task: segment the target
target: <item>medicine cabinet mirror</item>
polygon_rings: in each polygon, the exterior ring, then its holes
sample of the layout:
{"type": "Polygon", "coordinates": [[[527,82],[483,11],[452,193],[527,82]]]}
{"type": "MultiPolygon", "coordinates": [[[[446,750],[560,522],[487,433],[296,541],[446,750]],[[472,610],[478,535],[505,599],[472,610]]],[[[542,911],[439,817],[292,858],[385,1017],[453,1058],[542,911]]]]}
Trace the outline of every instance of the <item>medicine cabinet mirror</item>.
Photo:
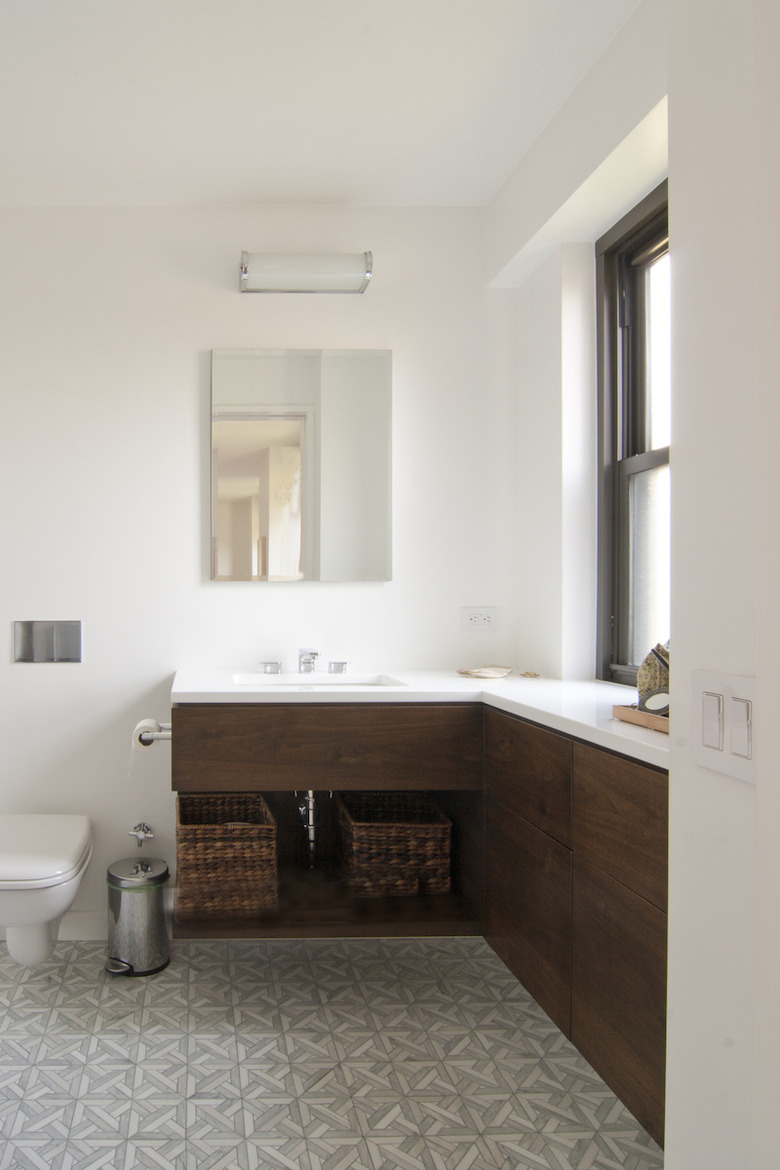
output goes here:
{"type": "Polygon", "coordinates": [[[212,355],[212,579],[222,581],[354,581],[390,580],[391,572],[391,352],[362,350],[213,350],[212,355]]]}

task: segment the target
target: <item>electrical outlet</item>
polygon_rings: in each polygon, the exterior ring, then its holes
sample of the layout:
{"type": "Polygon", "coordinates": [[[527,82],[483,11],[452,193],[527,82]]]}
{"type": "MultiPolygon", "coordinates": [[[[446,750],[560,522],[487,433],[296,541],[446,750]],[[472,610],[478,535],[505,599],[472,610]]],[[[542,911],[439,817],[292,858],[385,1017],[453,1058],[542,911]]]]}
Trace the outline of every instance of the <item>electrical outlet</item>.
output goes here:
{"type": "Polygon", "coordinates": [[[483,631],[496,629],[498,622],[498,607],[462,607],[461,612],[461,630],[478,630],[483,631]]]}

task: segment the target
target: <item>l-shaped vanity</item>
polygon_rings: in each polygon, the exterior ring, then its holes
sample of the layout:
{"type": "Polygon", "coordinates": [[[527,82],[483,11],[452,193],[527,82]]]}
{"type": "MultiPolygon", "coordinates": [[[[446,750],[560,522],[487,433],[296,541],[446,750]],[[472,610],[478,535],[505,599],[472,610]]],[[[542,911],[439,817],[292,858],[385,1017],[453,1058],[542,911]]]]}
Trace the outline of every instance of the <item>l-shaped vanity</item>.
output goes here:
{"type": "Polygon", "coordinates": [[[262,793],[276,821],[280,896],[276,910],[251,920],[188,919],[174,928],[183,937],[262,937],[481,933],[541,1006],[659,1143],[663,1140],[666,986],[668,740],[662,733],[615,720],[611,709],[634,702],[635,691],[611,684],[511,677],[490,682],[447,673],[406,673],[329,681],[321,675],[278,683],[252,675],[190,670],[177,672],[172,689],[172,783],[176,793],[262,793]],[[403,898],[349,898],[340,879],[334,795],[355,792],[429,793],[451,822],[452,893],[403,898]],[[306,856],[298,813],[300,793],[313,792],[317,810],[316,865],[306,856]]]}

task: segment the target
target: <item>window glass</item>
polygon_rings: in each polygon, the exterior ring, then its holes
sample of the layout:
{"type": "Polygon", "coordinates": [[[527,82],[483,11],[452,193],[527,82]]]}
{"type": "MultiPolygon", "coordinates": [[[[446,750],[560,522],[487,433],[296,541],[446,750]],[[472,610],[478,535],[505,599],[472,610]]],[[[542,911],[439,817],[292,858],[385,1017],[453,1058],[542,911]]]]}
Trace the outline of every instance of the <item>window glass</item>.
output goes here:
{"type": "Polygon", "coordinates": [[[671,318],[670,295],[670,259],[668,251],[645,270],[646,335],[647,341],[646,379],[647,429],[650,450],[669,446],[671,437],[671,318]]]}
{"type": "Polygon", "coordinates": [[[670,624],[670,469],[668,463],[630,476],[628,490],[630,575],[633,584],[629,596],[628,665],[638,666],[653,646],[668,639],[670,624]]]}

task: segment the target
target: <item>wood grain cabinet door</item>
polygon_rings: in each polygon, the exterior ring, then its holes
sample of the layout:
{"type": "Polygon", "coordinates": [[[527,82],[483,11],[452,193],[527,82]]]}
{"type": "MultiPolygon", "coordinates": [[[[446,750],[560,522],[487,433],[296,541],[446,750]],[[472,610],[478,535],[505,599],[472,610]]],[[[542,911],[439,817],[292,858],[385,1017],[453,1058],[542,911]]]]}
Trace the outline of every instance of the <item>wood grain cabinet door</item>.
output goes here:
{"type": "Polygon", "coordinates": [[[575,856],[573,878],[572,1008],[571,1038],[576,1047],[659,1144],[664,1139],[667,917],[659,909],[589,862],[575,856]]]}
{"type": "Polygon", "coordinates": [[[664,1135],[667,927],[668,775],[662,771],[580,743],[574,745],[572,790],[573,844],[572,1041],[660,1145],[664,1135]]]}
{"type": "Polygon", "coordinates": [[[667,910],[668,856],[668,774],[662,771],[577,742],[574,746],[572,792],[573,847],[576,856],[587,859],[663,911],[667,910]]]}
{"type": "Polygon", "coordinates": [[[487,940],[528,991],[567,1036],[570,1029],[571,902],[571,741],[567,738],[491,708],[485,708],[485,932],[487,940]]]}
{"type": "Polygon", "coordinates": [[[567,1036],[570,1032],[571,896],[571,851],[521,817],[507,813],[503,806],[496,804],[486,810],[486,887],[485,934],[488,942],[526,989],[567,1036]]]}
{"type": "Polygon", "coordinates": [[[497,801],[567,846],[571,844],[571,776],[572,744],[568,738],[490,708],[485,709],[485,778],[488,807],[497,801]]]}
{"type": "Polygon", "coordinates": [[[178,791],[290,791],[298,789],[371,790],[482,789],[482,712],[480,704],[329,703],[315,704],[262,704],[193,704],[173,708],[172,787],[178,791]]]}

